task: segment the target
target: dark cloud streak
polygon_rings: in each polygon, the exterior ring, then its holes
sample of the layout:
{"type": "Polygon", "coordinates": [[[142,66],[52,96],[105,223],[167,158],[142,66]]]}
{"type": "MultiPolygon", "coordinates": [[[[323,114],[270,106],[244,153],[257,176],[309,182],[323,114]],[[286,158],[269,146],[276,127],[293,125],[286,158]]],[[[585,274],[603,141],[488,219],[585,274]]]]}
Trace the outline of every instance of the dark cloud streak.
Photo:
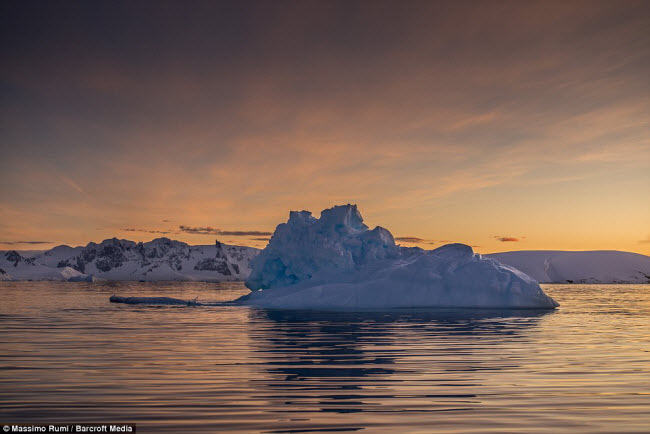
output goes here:
{"type": "Polygon", "coordinates": [[[46,244],[52,244],[52,242],[50,241],[0,241],[0,244],[5,245],[14,245],[27,244],[31,245],[46,244]]]}
{"type": "Polygon", "coordinates": [[[508,236],[494,236],[493,238],[501,242],[519,242],[520,240],[520,238],[508,236]]]}
{"type": "Polygon", "coordinates": [[[409,243],[419,243],[427,241],[427,240],[418,237],[414,237],[407,236],[403,237],[394,237],[395,241],[397,241],[409,243]]]}
{"type": "Polygon", "coordinates": [[[249,231],[225,231],[220,229],[209,227],[191,227],[184,225],[180,225],[179,228],[181,232],[192,234],[205,235],[211,235],[234,236],[268,236],[272,235],[272,232],[260,231],[255,230],[249,231]]]}
{"type": "Polygon", "coordinates": [[[440,241],[434,240],[424,239],[417,237],[409,236],[406,236],[402,237],[394,237],[395,241],[400,242],[412,244],[423,244],[434,245],[442,242],[440,241]]]}

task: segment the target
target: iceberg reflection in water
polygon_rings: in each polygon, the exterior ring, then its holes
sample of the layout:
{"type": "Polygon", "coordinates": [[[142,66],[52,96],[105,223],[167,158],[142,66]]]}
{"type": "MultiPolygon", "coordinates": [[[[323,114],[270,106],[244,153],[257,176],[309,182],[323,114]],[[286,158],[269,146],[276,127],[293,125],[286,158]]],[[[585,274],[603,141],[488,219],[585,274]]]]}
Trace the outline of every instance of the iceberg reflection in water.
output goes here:
{"type": "MultiPolygon", "coordinates": [[[[481,376],[470,373],[514,366],[512,359],[500,365],[472,356],[473,350],[470,345],[458,352],[457,339],[480,339],[485,346],[498,346],[504,337],[517,340],[525,330],[535,326],[541,317],[551,313],[547,310],[435,309],[411,309],[355,312],[268,310],[251,310],[251,324],[261,326],[251,328],[251,342],[254,350],[265,362],[268,380],[262,383],[263,391],[258,397],[272,401],[273,406],[288,406],[289,412],[378,413],[398,413],[415,412],[421,415],[432,412],[474,410],[481,399],[470,389],[481,386],[481,376]],[[425,373],[420,365],[421,360],[427,360],[425,373]],[[450,373],[463,372],[462,378],[450,373]]],[[[374,424],[370,415],[365,425],[341,426],[337,428],[363,428],[374,424]]]]}

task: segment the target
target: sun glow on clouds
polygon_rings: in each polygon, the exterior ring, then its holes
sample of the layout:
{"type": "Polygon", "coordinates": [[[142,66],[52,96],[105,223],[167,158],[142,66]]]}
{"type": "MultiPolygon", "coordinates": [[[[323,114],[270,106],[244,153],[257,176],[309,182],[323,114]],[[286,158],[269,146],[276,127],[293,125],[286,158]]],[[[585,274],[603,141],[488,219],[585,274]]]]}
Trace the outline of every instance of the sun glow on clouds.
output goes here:
{"type": "MultiPolygon", "coordinates": [[[[221,236],[239,236],[235,241],[259,246],[292,209],[318,211],[338,203],[357,203],[370,226],[379,224],[402,236],[402,242],[430,249],[440,239],[481,245],[487,253],[523,244],[494,238],[495,233],[526,234],[525,249],[616,249],[650,253],[650,244],[637,242],[647,234],[650,157],[649,130],[647,2],[544,3],[463,4],[427,2],[409,8],[387,2],[386,9],[323,3],[293,6],[289,15],[280,3],[276,9],[234,8],[235,14],[194,5],[174,21],[158,10],[131,29],[119,16],[99,21],[96,30],[81,24],[98,19],[71,6],[64,31],[59,11],[44,11],[26,22],[4,16],[9,44],[3,50],[7,63],[0,76],[11,90],[1,102],[3,114],[0,213],[0,237],[7,240],[33,239],[80,244],[120,235],[121,228],[145,228],[125,234],[139,241],[162,235],[201,245],[221,236]],[[34,38],[18,38],[16,27],[47,29],[51,45],[69,47],[55,56],[34,38]],[[161,36],[176,35],[173,44],[162,44],[161,36]]],[[[132,16],[128,6],[119,13],[132,16]]]]}

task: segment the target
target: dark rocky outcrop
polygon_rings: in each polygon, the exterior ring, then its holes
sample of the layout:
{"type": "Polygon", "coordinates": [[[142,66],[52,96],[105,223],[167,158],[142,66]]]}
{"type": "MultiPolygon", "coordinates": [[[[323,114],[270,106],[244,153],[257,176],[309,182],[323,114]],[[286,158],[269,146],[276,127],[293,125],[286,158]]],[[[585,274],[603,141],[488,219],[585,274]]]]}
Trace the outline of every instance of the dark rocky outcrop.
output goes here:
{"type": "Polygon", "coordinates": [[[96,266],[98,270],[105,272],[109,271],[112,269],[120,267],[126,260],[124,252],[126,249],[130,250],[130,246],[125,246],[118,240],[115,238],[108,243],[103,242],[100,246],[97,252],[97,257],[96,266]]]}
{"type": "Polygon", "coordinates": [[[15,268],[18,264],[24,260],[24,259],[19,253],[14,250],[5,253],[5,258],[8,262],[12,262],[15,268]]]}
{"type": "Polygon", "coordinates": [[[229,276],[233,274],[230,270],[226,261],[215,258],[207,258],[200,261],[195,265],[194,269],[198,271],[215,271],[225,276],[229,276]]]}

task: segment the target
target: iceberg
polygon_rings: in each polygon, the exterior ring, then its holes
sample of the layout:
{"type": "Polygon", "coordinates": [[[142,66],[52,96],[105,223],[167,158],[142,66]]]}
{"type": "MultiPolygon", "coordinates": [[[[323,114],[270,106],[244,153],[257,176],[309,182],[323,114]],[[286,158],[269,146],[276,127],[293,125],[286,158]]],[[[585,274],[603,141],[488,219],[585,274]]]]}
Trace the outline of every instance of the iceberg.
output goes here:
{"type": "Polygon", "coordinates": [[[245,283],[251,293],[236,300],[237,304],[267,308],[290,309],[369,309],[430,307],[443,308],[482,308],[553,309],[559,304],[544,293],[537,281],[520,271],[497,261],[474,253],[471,247],[463,244],[449,244],[433,250],[403,247],[396,244],[391,233],[383,227],[367,228],[356,205],[347,204],[323,210],[317,219],[308,211],[292,211],[287,222],[279,225],[266,248],[251,263],[251,272],[245,283]]]}

